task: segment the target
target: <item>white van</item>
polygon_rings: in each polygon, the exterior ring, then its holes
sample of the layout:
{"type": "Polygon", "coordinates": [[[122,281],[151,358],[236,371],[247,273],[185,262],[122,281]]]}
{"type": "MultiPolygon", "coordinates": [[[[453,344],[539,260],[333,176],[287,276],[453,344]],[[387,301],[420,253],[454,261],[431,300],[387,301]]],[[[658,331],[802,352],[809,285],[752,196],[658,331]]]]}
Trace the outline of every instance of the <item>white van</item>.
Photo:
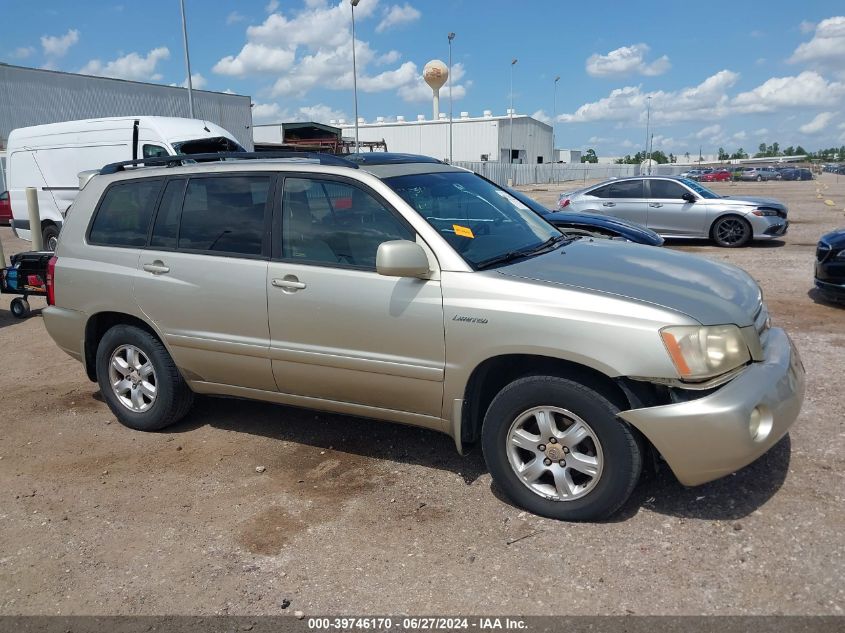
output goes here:
{"type": "Polygon", "coordinates": [[[203,120],[171,117],[145,116],[127,116],[63,122],[15,129],[10,133],[7,150],[8,186],[13,217],[12,229],[19,238],[31,240],[25,189],[29,187],[37,187],[41,221],[41,227],[45,248],[54,250],[65,214],[78,193],[78,173],[98,169],[109,163],[176,154],[192,154],[223,151],[245,151],[231,134],[221,127],[203,120]]]}

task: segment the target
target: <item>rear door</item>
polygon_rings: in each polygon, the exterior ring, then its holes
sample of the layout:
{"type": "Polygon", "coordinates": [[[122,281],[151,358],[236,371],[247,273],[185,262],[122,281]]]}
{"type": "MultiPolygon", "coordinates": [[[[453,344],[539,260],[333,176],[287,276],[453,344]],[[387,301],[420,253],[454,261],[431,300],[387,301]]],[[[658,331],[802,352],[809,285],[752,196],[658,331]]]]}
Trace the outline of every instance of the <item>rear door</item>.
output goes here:
{"type": "Polygon", "coordinates": [[[600,212],[609,215],[625,219],[646,226],[648,215],[648,202],[644,189],[644,179],[638,178],[630,180],[623,180],[611,183],[608,187],[604,197],[601,201],[600,212]]]}
{"type": "Polygon", "coordinates": [[[135,286],[136,300],[141,309],[162,333],[185,376],[190,380],[270,391],[276,391],[268,356],[269,336],[266,289],[270,242],[270,203],[275,176],[267,173],[237,174],[170,178],[166,184],[147,246],[141,253],[135,286]]]}
{"type": "Polygon", "coordinates": [[[700,198],[691,203],[683,199],[682,195],[692,193],[680,183],[670,179],[651,178],[647,180],[650,191],[649,195],[647,227],[664,236],[700,236],[704,235],[707,211],[707,202],[700,198]]]}

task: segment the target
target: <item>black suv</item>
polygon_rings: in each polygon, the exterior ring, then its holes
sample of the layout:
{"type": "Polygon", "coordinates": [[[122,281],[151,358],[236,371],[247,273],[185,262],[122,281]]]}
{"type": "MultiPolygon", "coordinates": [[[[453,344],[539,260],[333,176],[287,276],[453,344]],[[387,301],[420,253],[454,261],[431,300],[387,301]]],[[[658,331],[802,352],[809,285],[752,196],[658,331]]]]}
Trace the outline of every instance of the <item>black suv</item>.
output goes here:
{"type": "Polygon", "coordinates": [[[845,302],[845,228],[823,235],[817,245],[815,269],[815,285],[826,299],[839,302],[845,302]]]}

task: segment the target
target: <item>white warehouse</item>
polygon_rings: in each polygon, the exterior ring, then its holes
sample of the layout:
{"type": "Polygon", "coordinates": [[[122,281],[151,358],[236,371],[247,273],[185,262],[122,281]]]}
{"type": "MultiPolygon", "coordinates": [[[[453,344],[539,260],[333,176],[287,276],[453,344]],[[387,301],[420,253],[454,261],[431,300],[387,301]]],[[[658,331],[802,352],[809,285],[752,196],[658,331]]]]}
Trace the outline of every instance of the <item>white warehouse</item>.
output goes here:
{"type": "MultiPolygon", "coordinates": [[[[495,116],[487,109],[481,117],[470,117],[469,112],[461,112],[459,118],[454,118],[452,125],[452,152],[454,161],[497,161],[508,162],[512,155],[514,163],[533,164],[551,162],[553,154],[553,139],[551,126],[529,116],[508,113],[503,116],[495,116]]],[[[449,124],[448,115],[441,113],[437,120],[427,120],[420,114],[415,121],[407,121],[401,116],[389,121],[379,116],[374,123],[367,123],[359,119],[359,141],[385,141],[388,151],[426,155],[443,160],[449,160],[449,124]]],[[[333,121],[329,124],[340,126],[344,138],[354,138],[354,124],[343,120],[333,121]]]]}

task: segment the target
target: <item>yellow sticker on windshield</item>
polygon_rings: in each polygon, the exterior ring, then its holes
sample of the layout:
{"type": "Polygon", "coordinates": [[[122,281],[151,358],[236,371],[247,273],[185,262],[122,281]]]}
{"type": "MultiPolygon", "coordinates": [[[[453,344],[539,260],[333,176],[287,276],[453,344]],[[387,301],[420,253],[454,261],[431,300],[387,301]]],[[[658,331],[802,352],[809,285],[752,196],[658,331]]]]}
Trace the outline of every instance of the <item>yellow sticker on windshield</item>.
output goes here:
{"type": "Polygon", "coordinates": [[[458,225],[453,225],[453,228],[456,235],[469,238],[474,238],[474,234],[470,228],[458,225]]]}

